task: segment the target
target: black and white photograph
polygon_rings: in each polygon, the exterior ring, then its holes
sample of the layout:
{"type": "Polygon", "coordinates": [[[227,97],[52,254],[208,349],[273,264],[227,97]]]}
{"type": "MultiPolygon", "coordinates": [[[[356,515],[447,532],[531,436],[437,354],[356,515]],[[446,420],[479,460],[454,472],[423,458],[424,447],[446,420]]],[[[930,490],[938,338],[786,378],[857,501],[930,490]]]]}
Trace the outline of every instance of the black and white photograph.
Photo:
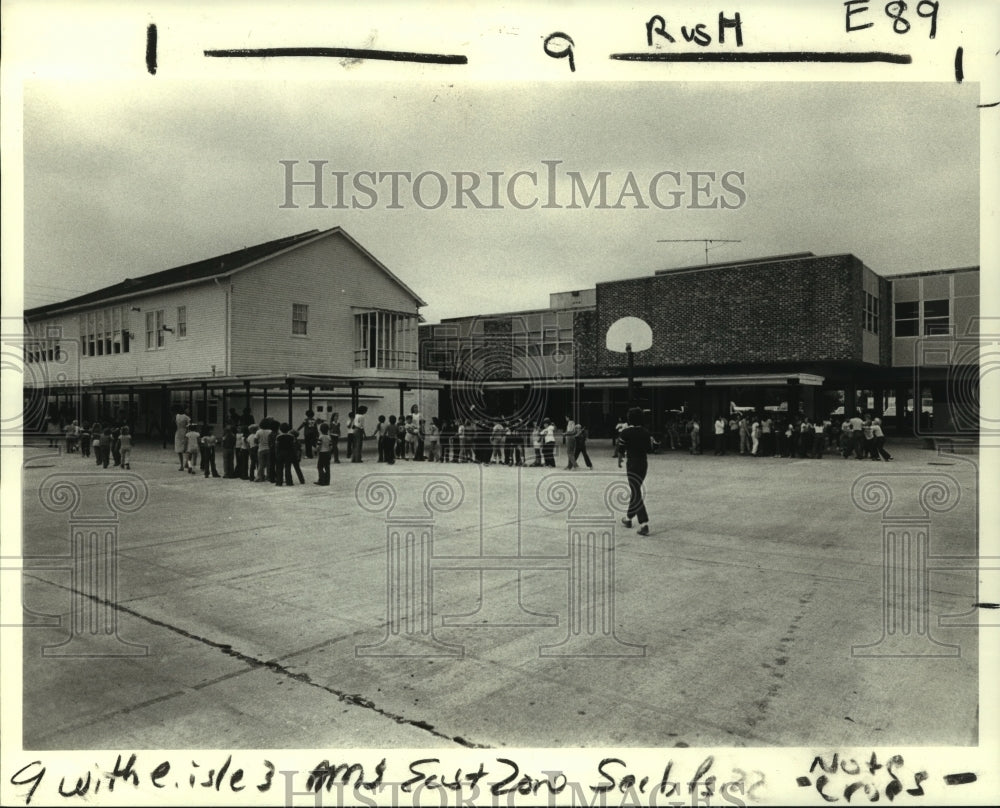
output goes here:
{"type": "Polygon", "coordinates": [[[306,3],[249,5],[4,3],[2,563],[3,805],[543,805],[990,804],[997,791],[998,570],[996,491],[997,193],[1000,14],[988,3],[922,2],[621,7],[598,3],[435,8],[306,3]]]}

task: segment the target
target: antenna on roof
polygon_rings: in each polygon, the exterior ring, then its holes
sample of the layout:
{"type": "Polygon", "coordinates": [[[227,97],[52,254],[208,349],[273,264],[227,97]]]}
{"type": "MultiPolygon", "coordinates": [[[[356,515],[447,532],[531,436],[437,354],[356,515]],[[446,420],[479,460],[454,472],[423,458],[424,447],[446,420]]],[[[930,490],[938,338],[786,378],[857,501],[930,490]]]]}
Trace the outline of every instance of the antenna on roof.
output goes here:
{"type": "Polygon", "coordinates": [[[705,263],[708,264],[708,257],[709,245],[713,243],[739,243],[743,240],[725,239],[695,238],[697,239],[661,239],[657,241],[660,243],[680,243],[703,242],[705,253],[705,263]]]}

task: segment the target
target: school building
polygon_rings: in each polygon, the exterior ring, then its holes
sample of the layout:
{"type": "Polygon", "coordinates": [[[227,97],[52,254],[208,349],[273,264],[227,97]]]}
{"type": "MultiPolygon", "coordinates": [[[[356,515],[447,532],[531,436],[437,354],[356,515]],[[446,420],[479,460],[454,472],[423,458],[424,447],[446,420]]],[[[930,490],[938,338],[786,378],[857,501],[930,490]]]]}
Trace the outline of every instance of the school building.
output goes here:
{"type": "Polygon", "coordinates": [[[669,418],[698,416],[706,436],[716,415],[738,409],[770,410],[779,415],[838,416],[862,408],[880,415],[895,434],[978,434],[979,267],[970,267],[882,277],[852,254],[820,256],[802,253],[658,271],[641,277],[598,283],[595,288],[551,295],[549,308],[452,318],[420,327],[421,367],[441,373],[440,413],[446,418],[552,417],[559,425],[568,414],[587,425],[594,435],[609,435],[631,400],[647,410],[653,431],[662,430],[669,418]],[[610,326],[625,316],[642,319],[652,329],[652,346],[633,353],[630,373],[627,354],[609,350],[606,339],[610,326]]]}
{"type": "Polygon", "coordinates": [[[136,434],[169,440],[173,434],[175,409],[187,406],[196,422],[221,426],[229,410],[250,407],[255,421],[268,414],[297,426],[308,407],[328,421],[331,412],[339,412],[342,420],[361,405],[368,406],[370,423],[380,414],[398,413],[416,403],[433,411],[439,375],[419,368],[418,339],[419,309],[427,304],[401,279],[342,229],[309,231],[182,266],[139,276],[71,299],[25,311],[24,363],[25,429],[42,431],[50,417],[131,424],[136,434]]]}

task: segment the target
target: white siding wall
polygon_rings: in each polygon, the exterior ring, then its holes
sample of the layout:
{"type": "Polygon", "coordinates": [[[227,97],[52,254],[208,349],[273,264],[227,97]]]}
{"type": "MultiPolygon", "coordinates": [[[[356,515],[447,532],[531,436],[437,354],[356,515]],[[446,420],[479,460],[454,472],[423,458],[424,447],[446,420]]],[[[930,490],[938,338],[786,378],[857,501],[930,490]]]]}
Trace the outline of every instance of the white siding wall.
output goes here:
{"type": "MultiPolygon", "coordinates": [[[[341,235],[334,234],[235,274],[232,279],[232,373],[237,374],[354,374],[354,313],[363,309],[375,308],[416,313],[418,304],[411,296],[341,235]],[[304,336],[292,335],[292,306],[297,303],[308,304],[308,333],[304,336]]],[[[416,333],[414,328],[414,351],[416,347],[416,333]]]]}
{"type": "MultiPolygon", "coordinates": [[[[58,366],[59,383],[74,383],[78,381],[87,384],[121,381],[168,381],[173,378],[195,376],[211,377],[214,364],[216,376],[226,375],[226,288],[210,282],[113,303],[125,306],[128,318],[128,329],[133,335],[128,353],[84,357],[80,348],[79,316],[108,306],[100,306],[50,318],[45,321],[62,327],[61,347],[66,351],[67,361],[58,366]],[[164,346],[156,350],[146,350],[146,312],[160,309],[164,312],[163,322],[174,329],[174,333],[164,333],[164,346]],[[187,313],[187,338],[179,338],[177,330],[177,309],[185,305],[187,313]]],[[[50,368],[48,374],[55,378],[54,368],[50,368]]]]}

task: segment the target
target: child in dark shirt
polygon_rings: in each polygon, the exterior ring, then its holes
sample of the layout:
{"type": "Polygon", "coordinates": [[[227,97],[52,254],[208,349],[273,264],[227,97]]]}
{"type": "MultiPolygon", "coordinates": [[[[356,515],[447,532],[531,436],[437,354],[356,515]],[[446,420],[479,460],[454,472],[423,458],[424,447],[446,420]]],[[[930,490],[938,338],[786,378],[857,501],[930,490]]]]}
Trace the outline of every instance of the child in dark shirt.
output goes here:
{"type": "Polygon", "coordinates": [[[278,486],[286,485],[293,486],[293,482],[291,474],[296,442],[290,431],[290,425],[282,422],[279,427],[279,433],[275,439],[275,474],[274,483],[278,486]]]}

